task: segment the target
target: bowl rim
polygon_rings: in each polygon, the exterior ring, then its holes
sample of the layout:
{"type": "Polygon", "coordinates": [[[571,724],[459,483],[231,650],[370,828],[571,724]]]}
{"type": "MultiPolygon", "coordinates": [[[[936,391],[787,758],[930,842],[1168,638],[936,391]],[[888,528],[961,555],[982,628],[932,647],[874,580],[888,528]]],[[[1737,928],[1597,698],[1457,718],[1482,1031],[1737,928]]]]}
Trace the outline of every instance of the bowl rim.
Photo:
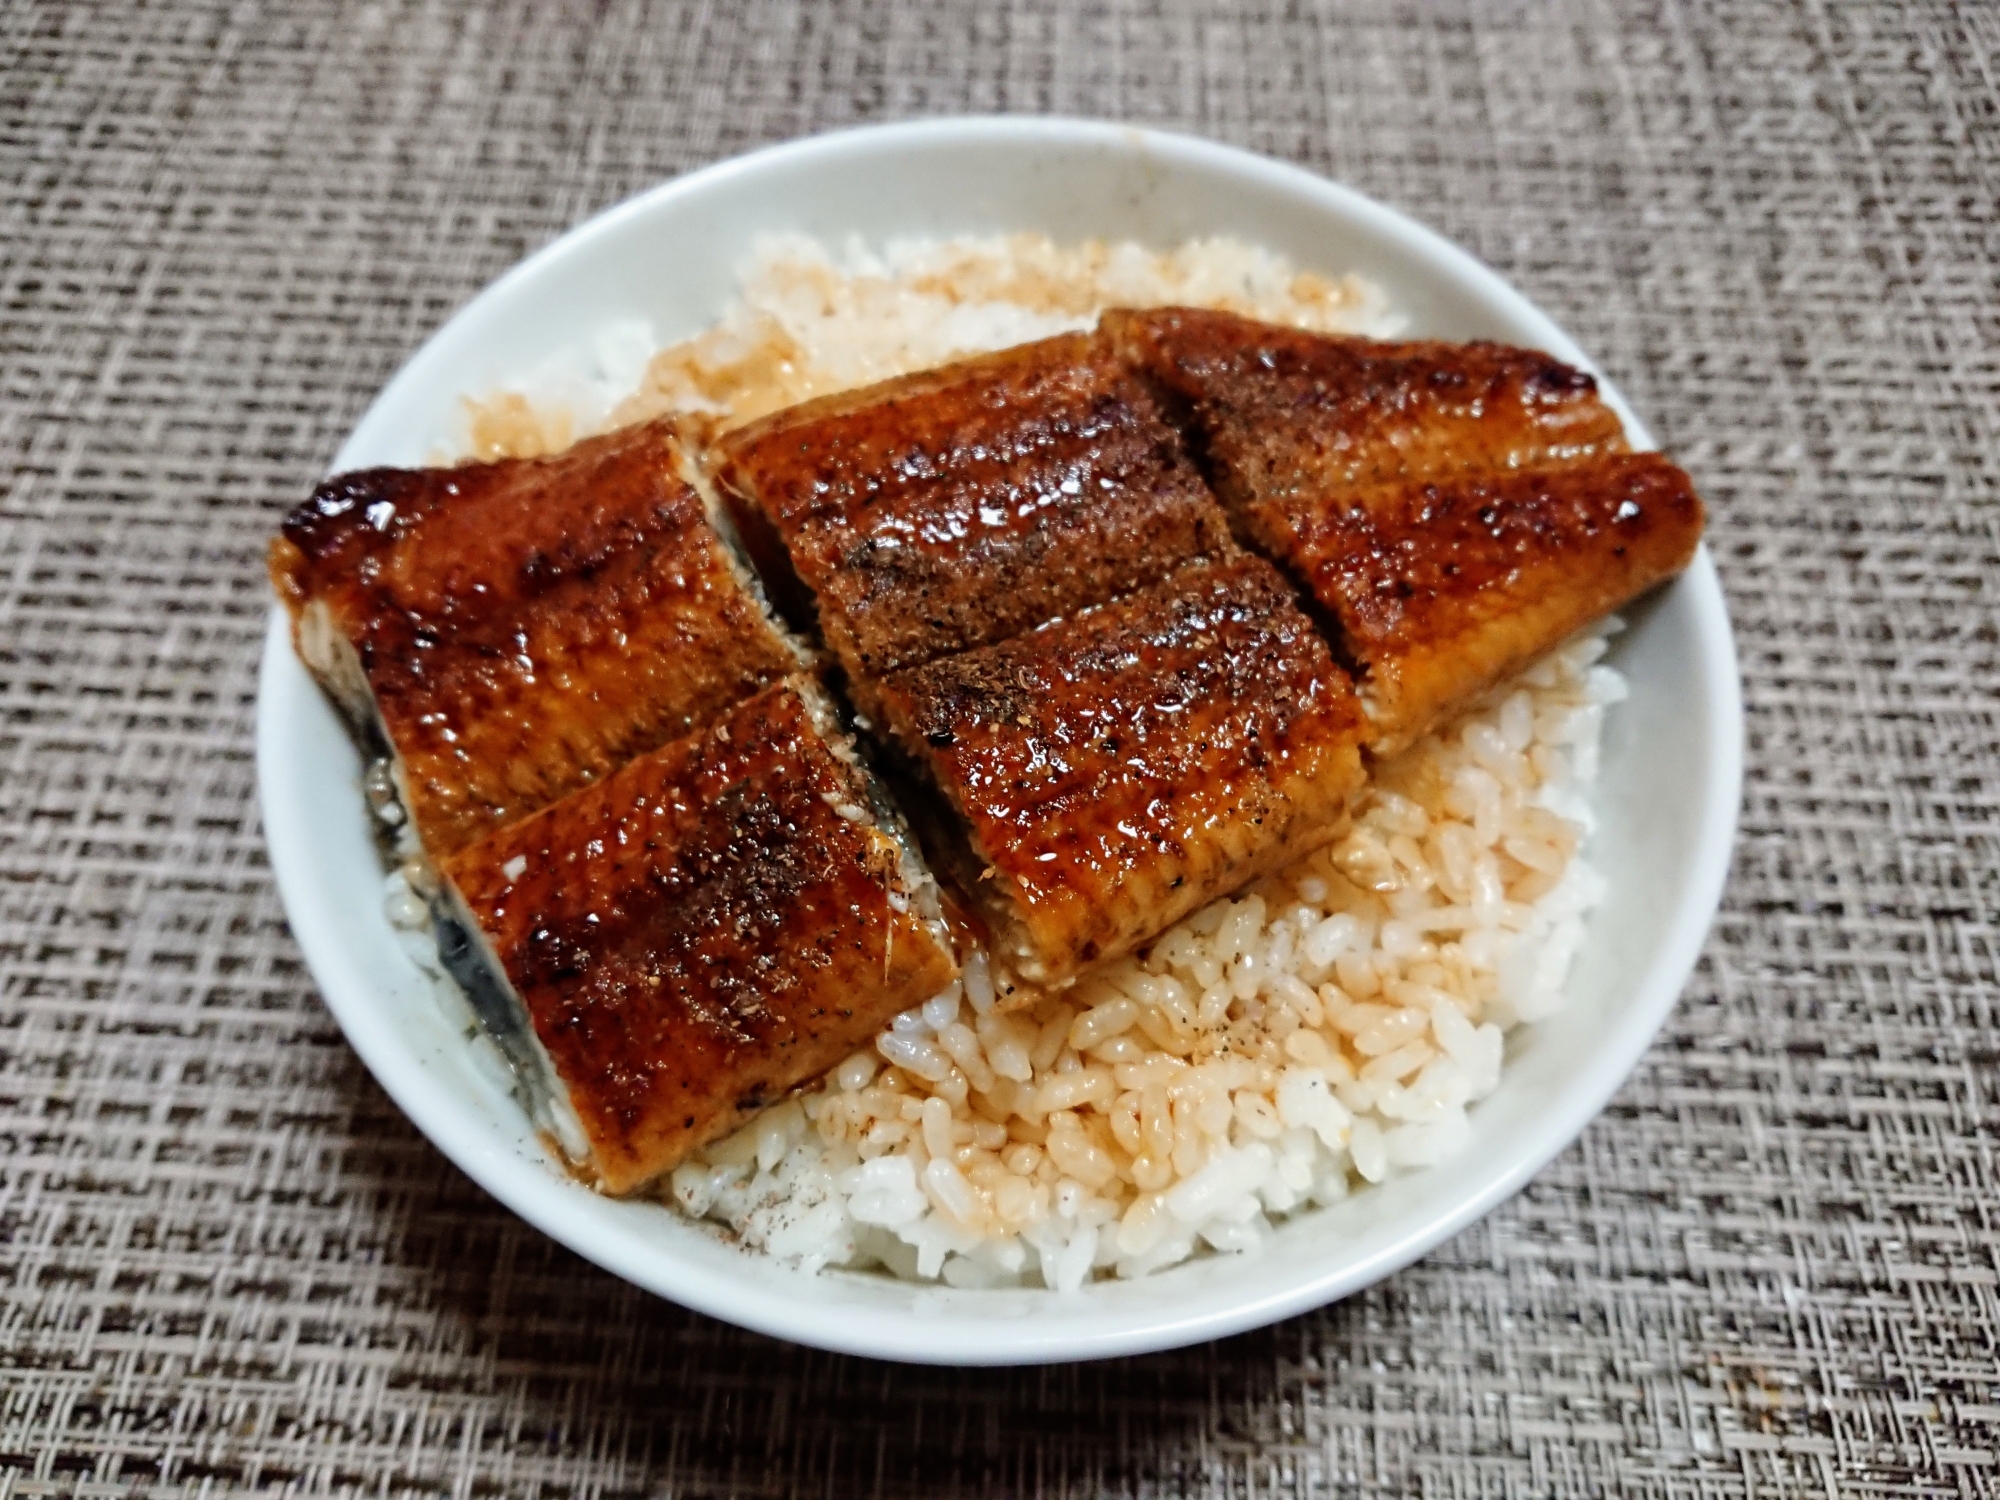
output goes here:
{"type": "MultiPolygon", "coordinates": [[[[315,854],[302,806],[281,795],[285,728],[304,691],[317,692],[294,658],[283,606],[273,604],[260,665],[256,728],[259,800],[271,865],[288,921],[326,1005],[366,1067],[407,1117],[459,1168],[522,1218],[582,1256],[647,1291],[755,1331],[832,1351],[922,1363],[1000,1365],[1093,1359],[1173,1348],[1255,1328],[1344,1297],[1400,1270],[1507,1199],[1578,1137],[1630,1075],[1673,1007],[1699,958],[1727,879],[1740,802],[1743,764],[1742,703],[1735,648],[1718,574],[1705,544],[1676,587],[1689,592],[1708,729],[1706,794],[1685,884],[1654,960],[1633,986],[1581,1074],[1560,1091],[1534,1132],[1478,1190],[1426,1212],[1374,1255],[1273,1287],[1245,1277],[1241,1296],[1217,1306],[1135,1307],[1113,1325],[1076,1333],[1035,1318],[993,1318],[990,1343],[946,1347],[931,1319],[872,1315],[829,1299],[771,1298],[769,1285],[676,1260],[671,1251],[602,1242],[570,1223],[555,1174],[497,1145],[486,1129],[438,1093],[421,1058],[392,1034],[369,1029],[348,997],[366,983],[328,919],[309,898],[315,854]]],[[[1493,270],[1431,229],[1362,193],[1301,168],[1200,137],[1089,119],[975,115],[851,127],[766,146],[672,178],[600,211],[524,259],[457,308],[402,365],[358,420],[328,472],[350,468],[375,419],[428,377],[428,359],[453,329],[629,220],[780,163],[830,163],[895,148],[977,143],[1084,145],[1144,152],[1167,162],[1221,171],[1300,199],[1383,237],[1530,328],[1541,348],[1589,369],[1595,367],[1556,323],[1493,270]]],[[[1639,447],[1652,447],[1651,437],[1601,372],[1602,389],[1639,447]]]]}

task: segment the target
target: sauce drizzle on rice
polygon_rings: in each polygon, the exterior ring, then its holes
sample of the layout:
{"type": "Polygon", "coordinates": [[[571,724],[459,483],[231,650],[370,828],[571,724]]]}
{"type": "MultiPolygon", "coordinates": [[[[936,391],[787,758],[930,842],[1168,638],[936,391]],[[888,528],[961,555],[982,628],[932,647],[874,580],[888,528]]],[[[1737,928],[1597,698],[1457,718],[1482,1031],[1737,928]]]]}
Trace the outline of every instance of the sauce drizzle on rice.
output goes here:
{"type": "MultiPolygon", "coordinates": [[[[1285,1215],[1449,1155],[1470,1136],[1466,1108],[1498,1084],[1507,1029],[1553,1012],[1601,882],[1581,859],[1603,707],[1623,696],[1623,681],[1599,662],[1612,621],[1579,637],[1377,772],[1344,838],[1239,895],[1196,912],[1138,954],[1009,1014],[1005,978],[975,954],[960,980],[810,1087],[673,1172],[669,1197],[754,1248],[804,1267],[861,1266],[963,1286],[1036,1285],[1070,1289],[1097,1275],[1139,1276],[1208,1249],[1248,1251],[1285,1215]]],[[[470,457],[548,452],[587,432],[671,411],[698,413],[716,432],[811,397],[1092,324],[1107,306],[1206,305],[1321,331],[1393,335],[1399,324],[1372,286],[1299,273],[1277,256],[1230,241],[1199,241],[1169,252],[1016,236],[829,251],[798,237],[760,243],[736,300],[714,328],[639,361],[644,336],[621,331],[594,374],[554,367],[468,408],[470,457]]]]}

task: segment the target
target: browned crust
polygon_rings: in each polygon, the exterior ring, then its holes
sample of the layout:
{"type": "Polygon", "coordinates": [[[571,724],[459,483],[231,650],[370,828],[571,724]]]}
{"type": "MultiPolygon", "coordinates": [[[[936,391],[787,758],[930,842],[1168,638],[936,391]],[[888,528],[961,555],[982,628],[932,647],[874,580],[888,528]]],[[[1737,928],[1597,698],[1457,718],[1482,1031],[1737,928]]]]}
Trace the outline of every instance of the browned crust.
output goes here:
{"type": "Polygon", "coordinates": [[[1203,309],[1107,311],[1099,326],[1129,363],[1155,381],[1191,422],[1217,488],[1231,508],[1328,496],[1358,485],[1563,464],[1625,450],[1621,422],[1599,397],[1594,378],[1541,352],[1484,342],[1384,341],[1317,334],[1203,309]]]}
{"type": "Polygon", "coordinates": [[[1469,699],[1521,668],[1580,628],[1687,566],[1700,540],[1704,511],[1687,474],[1656,453],[1607,457],[1555,470],[1399,484],[1366,492],[1351,503],[1260,509],[1260,539],[1303,579],[1338,626],[1347,652],[1367,669],[1366,693],[1375,727],[1375,748],[1386,753],[1407,745],[1469,699]]]}
{"type": "Polygon", "coordinates": [[[892,1016],[940,991],[957,972],[899,873],[900,845],[865,815],[870,792],[859,770],[832,754],[797,679],[769,687],[704,730],[656,750],[602,782],[460,852],[443,865],[515,987],[589,1137],[595,1170],[607,1191],[625,1193],[669,1170],[688,1154],[864,1045],[892,1016]]]}
{"type": "Polygon", "coordinates": [[[796,654],[772,628],[682,474],[673,426],[654,422],[587,440],[556,456],[428,470],[377,469],[337,476],[288,517],[272,550],[273,579],[296,618],[309,603],[323,604],[357,652],[385,732],[402,759],[411,813],[428,849],[439,856],[601,777],[626,760],[681,734],[799,664],[796,654]]]}
{"type": "Polygon", "coordinates": [[[776,413],[720,440],[716,476],[766,577],[794,575],[801,588],[777,587],[781,596],[816,598],[819,626],[867,708],[874,677],[1006,638],[1045,620],[1148,584],[1192,558],[1229,550],[1226,521],[1144,386],[1090,335],[1065,335],[776,413]]]}
{"type": "Polygon", "coordinates": [[[1241,555],[1227,563],[1200,564],[1137,594],[1000,644],[889,676],[881,689],[890,727],[904,752],[922,766],[958,817],[977,866],[966,890],[1008,960],[1032,982],[1059,982],[1092,963],[1130,952],[1184,915],[1327,841],[1342,823],[1347,796],[1359,785],[1361,716],[1351,685],[1270,564],[1241,555]]]}

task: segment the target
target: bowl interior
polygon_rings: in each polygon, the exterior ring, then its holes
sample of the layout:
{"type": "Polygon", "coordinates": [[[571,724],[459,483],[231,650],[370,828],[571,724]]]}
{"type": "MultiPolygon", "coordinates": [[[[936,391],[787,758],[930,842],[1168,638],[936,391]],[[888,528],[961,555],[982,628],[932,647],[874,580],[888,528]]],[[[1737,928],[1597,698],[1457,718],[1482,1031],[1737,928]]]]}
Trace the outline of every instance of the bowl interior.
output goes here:
{"type": "MultiPolygon", "coordinates": [[[[282,618],[274,612],[262,668],[258,733],[259,779],[272,862],[296,936],[332,1010],[366,1064],[415,1123],[464,1170],[529,1221],[618,1275],[690,1306],[783,1337],[850,1352],[958,1364],[1070,1359],[1162,1348],[1245,1329],[1348,1293],[1406,1263],[1510,1193],[1581,1130],[1644,1051],[1691,969],[1721,890],[1738,797],[1741,732],[1734,659],[1720,588],[1705,552],[1687,574],[1633,611],[1611,658],[1629,677],[1633,696],[1608,716],[1593,857],[1611,889],[1592,919],[1561,1019],[1516,1033],[1501,1088],[1478,1107],[1476,1142],[1460,1157],[1286,1223],[1259,1256],[1202,1259],[1140,1281],[1094,1284],[1075,1294],[955,1291],[842,1272],[806,1277],[736,1251],[657,1206],[604,1200],[557,1171],[503,1087],[476,1066],[462,1042],[470,1013],[444,1003],[402,951],[381,910],[382,875],[359,790],[360,760],[332,709],[295,659],[282,618]]],[[[1270,246],[1309,270],[1361,272],[1383,286],[1416,335],[1501,338],[1589,364],[1552,322],[1471,258],[1383,206],[1297,170],[1204,142],[1106,125],[1044,120],[968,120],[873,128],[776,147],[672,182],[599,216],[509,273],[458,313],[385,388],[340,452],[334,466],[422,462],[456,434],[461,401],[564,352],[602,326],[643,317],[664,341],[695,332],[718,314],[752,236],[797,230],[831,241],[1015,230],[1167,244],[1222,233],[1270,246]]],[[[1607,388],[1640,444],[1645,432],[1607,388]]]]}

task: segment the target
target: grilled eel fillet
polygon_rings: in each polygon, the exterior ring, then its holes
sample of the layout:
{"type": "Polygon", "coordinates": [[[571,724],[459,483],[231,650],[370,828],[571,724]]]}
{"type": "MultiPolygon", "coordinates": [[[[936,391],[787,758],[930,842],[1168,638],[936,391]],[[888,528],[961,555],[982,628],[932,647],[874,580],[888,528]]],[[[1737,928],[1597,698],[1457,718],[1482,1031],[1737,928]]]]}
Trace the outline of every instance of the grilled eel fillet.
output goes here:
{"type": "Polygon", "coordinates": [[[442,873],[489,980],[512,994],[588,1141],[592,1169],[607,1192],[630,1192],[867,1043],[892,1017],[943,989],[955,975],[932,883],[909,850],[896,817],[835,723],[831,707],[808,676],[772,684],[707,727],[636,760],[601,783],[463,848],[443,862],[442,873]]]}
{"type": "Polygon", "coordinates": [[[1702,530],[1702,508],[1685,473],[1655,453],[1611,456],[1560,468],[1379,486],[1354,507],[1301,505],[1268,523],[1276,552],[1301,579],[1334,622],[1347,653],[1364,668],[1363,699],[1373,727],[1371,749],[1388,755],[1410,744],[1487,688],[1522,668],[1568,636],[1689,563],[1702,530]]]}
{"type": "Polygon", "coordinates": [[[1060,983],[1090,964],[1130,952],[1184,915],[1328,841],[1344,823],[1346,798],[1361,784],[1361,716],[1350,683],[1274,568],[1239,554],[1226,561],[1196,564],[1139,592],[997,644],[888,675],[880,694],[897,745],[959,821],[955,835],[930,826],[934,852],[975,907],[999,956],[1032,983],[1060,983]]]}
{"type": "Polygon", "coordinates": [[[661,421],[582,442],[552,457],[426,470],[374,469],[336,476],[287,518],[271,552],[271,575],[294,618],[299,653],[360,729],[396,756],[403,802],[434,859],[602,777],[627,760],[680,735],[801,664],[799,654],[771,624],[752,579],[730,553],[685,477],[675,428],[661,421]]]}
{"type": "Polygon", "coordinates": [[[891,672],[1005,639],[1048,620],[1156,581],[1187,562],[1229,548],[1227,521],[1149,394],[1098,338],[1072,333],[781,411],[721,439],[716,476],[756,564],[796,623],[813,613],[863,712],[875,714],[874,682],[891,672]]]}
{"type": "Polygon", "coordinates": [[[1188,421],[1223,501],[1239,516],[1372,484],[1561,465],[1627,449],[1620,420],[1598,397],[1594,379],[1542,352],[1482,342],[1385,341],[1318,334],[1212,311],[1168,308],[1105,313],[1099,326],[1132,367],[1147,374],[1188,421]]]}
{"type": "Polygon", "coordinates": [[[1183,418],[1240,535],[1307,587],[1343,657],[1360,670],[1373,750],[1386,755],[1410,744],[1457,708],[1586,624],[1686,566],[1699,541],[1704,515],[1686,474],[1657,455],[1629,455],[1617,416],[1598,397],[1594,379],[1539,352],[1483,343],[1381,342],[1310,334],[1211,311],[1107,312],[1102,329],[1183,418]]]}

